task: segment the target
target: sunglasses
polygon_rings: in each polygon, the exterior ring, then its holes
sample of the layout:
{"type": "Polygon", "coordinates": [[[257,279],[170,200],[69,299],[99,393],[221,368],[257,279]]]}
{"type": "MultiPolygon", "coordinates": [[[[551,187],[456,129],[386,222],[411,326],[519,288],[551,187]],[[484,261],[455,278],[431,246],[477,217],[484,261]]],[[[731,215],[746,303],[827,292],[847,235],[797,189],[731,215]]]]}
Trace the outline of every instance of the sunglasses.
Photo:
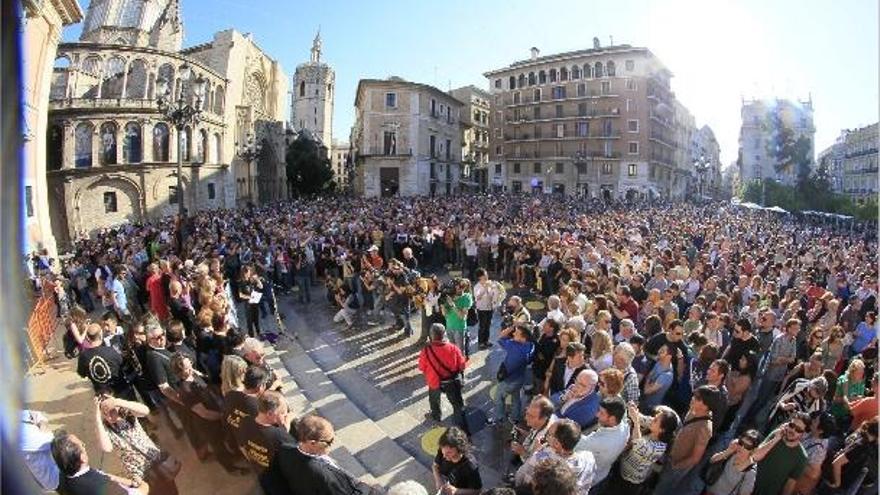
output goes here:
{"type": "Polygon", "coordinates": [[[789,421],[787,424],[788,427],[794,431],[800,434],[803,434],[806,430],[806,428],[798,427],[793,421],[789,421]]]}

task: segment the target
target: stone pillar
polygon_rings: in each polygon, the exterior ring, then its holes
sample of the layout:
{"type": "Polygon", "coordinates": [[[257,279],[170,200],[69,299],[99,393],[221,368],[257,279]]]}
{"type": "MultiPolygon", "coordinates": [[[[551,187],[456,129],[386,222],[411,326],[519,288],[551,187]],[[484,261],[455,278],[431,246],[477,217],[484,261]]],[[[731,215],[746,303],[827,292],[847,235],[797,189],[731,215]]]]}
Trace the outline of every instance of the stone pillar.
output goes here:
{"type": "Polygon", "coordinates": [[[101,143],[100,127],[96,125],[93,127],[91,156],[92,154],[92,162],[91,164],[92,168],[98,167],[102,166],[100,161],[101,149],[102,148],[101,143]]]}
{"type": "Polygon", "coordinates": [[[176,127],[169,125],[169,162],[176,165],[178,153],[178,133],[183,131],[179,131],[176,127]]]}
{"type": "Polygon", "coordinates": [[[154,122],[151,120],[144,120],[141,124],[141,134],[142,156],[142,162],[146,163],[155,161],[153,154],[153,140],[154,122]]]}
{"type": "Polygon", "coordinates": [[[63,130],[62,159],[62,170],[65,170],[75,168],[75,127],[71,121],[67,120],[62,122],[63,130]]]}
{"type": "Polygon", "coordinates": [[[115,134],[116,143],[116,164],[119,165],[123,164],[123,150],[124,138],[125,134],[124,129],[126,122],[121,122],[117,124],[116,135],[115,134]]]}
{"type": "Polygon", "coordinates": [[[126,98],[127,88],[127,78],[129,70],[128,71],[131,60],[126,60],[126,65],[123,69],[123,82],[121,95],[121,99],[126,98]]]}

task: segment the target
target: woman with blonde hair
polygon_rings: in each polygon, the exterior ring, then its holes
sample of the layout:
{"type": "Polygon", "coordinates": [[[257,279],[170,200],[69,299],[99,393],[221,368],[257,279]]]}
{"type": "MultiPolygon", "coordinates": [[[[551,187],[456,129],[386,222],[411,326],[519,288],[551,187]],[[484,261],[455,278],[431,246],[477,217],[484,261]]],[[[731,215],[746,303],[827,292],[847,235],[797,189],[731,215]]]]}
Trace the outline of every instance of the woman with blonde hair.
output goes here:
{"type": "Polygon", "coordinates": [[[592,368],[598,373],[612,366],[612,361],[613,341],[609,332],[604,330],[597,330],[592,337],[592,345],[590,353],[591,357],[589,361],[592,368]]]}
{"type": "Polygon", "coordinates": [[[853,359],[850,363],[845,373],[838,378],[836,389],[830,411],[838,421],[845,420],[850,414],[850,409],[852,402],[864,397],[866,388],[865,377],[865,363],[860,359],[853,359]]]}
{"type": "Polygon", "coordinates": [[[236,355],[228,355],[223,358],[220,375],[221,381],[221,394],[225,397],[230,391],[235,390],[240,391],[244,390],[244,378],[248,365],[244,359],[236,355]]]}
{"type": "Polygon", "coordinates": [[[822,353],[823,357],[823,369],[836,370],[836,367],[842,356],[845,348],[843,327],[835,324],[827,333],[825,340],[820,344],[819,349],[822,353]]]}

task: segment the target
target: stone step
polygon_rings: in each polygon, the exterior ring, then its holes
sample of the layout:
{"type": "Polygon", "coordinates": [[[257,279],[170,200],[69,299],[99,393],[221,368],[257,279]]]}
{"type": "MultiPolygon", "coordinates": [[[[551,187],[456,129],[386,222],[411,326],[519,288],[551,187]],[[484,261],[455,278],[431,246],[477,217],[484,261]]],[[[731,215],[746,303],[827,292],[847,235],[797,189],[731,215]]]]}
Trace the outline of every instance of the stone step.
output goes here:
{"type": "MultiPolygon", "coordinates": [[[[404,340],[399,331],[376,327],[342,338],[330,331],[317,331],[333,323],[321,323],[321,318],[329,318],[321,311],[313,310],[304,315],[290,309],[289,305],[281,304],[291,327],[298,330],[300,346],[308,349],[308,357],[353,405],[374,421],[387,438],[395,442],[414,460],[424,468],[424,480],[427,487],[434,487],[430,470],[434,456],[424,451],[421,444],[423,435],[434,425],[424,423],[423,414],[428,410],[427,392],[422,375],[417,366],[418,347],[414,345],[415,337],[404,340]],[[394,383],[400,380],[414,380],[414,390],[410,396],[402,397],[388,393],[394,383]],[[374,359],[380,360],[381,365],[363,373],[357,368],[374,359]],[[343,346],[355,347],[358,356],[344,355],[343,346]]],[[[480,467],[485,486],[491,486],[500,480],[500,475],[482,462],[480,467]]],[[[475,394],[488,385],[484,382],[468,388],[466,396],[475,394]]],[[[452,408],[443,400],[444,415],[448,418],[452,408]]],[[[378,452],[383,446],[383,440],[372,446],[371,452],[378,452]]],[[[479,458],[482,453],[478,449],[474,454],[479,458]]]]}
{"type": "Polygon", "coordinates": [[[277,345],[273,354],[268,361],[277,365],[276,359],[283,364],[296,386],[296,391],[291,391],[288,397],[297,412],[316,412],[333,424],[336,431],[336,445],[331,455],[340,465],[363,481],[388,486],[397,482],[412,479],[429,486],[432,478],[430,472],[392,439],[384,429],[356,406],[327,374],[316,364],[298,341],[294,339],[282,339],[277,345]]]}

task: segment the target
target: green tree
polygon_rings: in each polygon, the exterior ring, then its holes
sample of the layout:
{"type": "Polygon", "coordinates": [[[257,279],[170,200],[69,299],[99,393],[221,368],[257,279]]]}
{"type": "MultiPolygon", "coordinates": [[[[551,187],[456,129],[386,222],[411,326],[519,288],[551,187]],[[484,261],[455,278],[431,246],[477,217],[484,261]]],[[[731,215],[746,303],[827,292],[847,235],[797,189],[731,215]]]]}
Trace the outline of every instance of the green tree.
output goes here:
{"type": "Polygon", "coordinates": [[[331,192],[335,189],[334,175],[328,158],[316,141],[301,133],[296,139],[291,142],[286,151],[286,166],[288,185],[292,193],[299,195],[307,195],[331,192]]]}
{"type": "Polygon", "coordinates": [[[768,156],[775,162],[775,172],[780,173],[794,173],[797,178],[799,184],[810,177],[812,160],[811,153],[811,140],[806,136],[797,136],[795,132],[782,116],[778,109],[769,113],[766,124],[771,131],[771,137],[767,143],[768,156]]]}

